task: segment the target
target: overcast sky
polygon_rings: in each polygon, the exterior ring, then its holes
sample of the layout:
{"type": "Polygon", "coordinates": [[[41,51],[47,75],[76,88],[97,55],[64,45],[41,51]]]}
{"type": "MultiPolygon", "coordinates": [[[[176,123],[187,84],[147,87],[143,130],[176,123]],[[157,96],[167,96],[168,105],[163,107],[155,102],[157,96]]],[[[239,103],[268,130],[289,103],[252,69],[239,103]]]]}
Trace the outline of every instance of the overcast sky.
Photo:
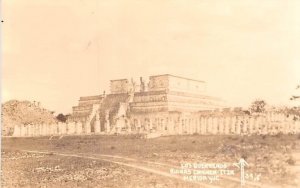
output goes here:
{"type": "Polygon", "coordinates": [[[243,0],[221,1],[207,0],[63,0],[58,1],[48,0],[2,0],[1,12],[4,22],[2,26],[2,47],[3,51],[2,66],[2,100],[6,101],[11,99],[32,100],[40,101],[44,107],[59,112],[71,112],[71,107],[77,105],[80,96],[84,96],[101,94],[105,89],[108,93],[109,79],[115,79],[154,75],[167,73],[206,81],[208,94],[222,98],[227,101],[229,105],[240,106],[247,105],[256,98],[265,99],[269,104],[280,105],[290,104],[289,97],[296,92],[295,88],[300,82],[300,1],[294,0],[243,0]]]}

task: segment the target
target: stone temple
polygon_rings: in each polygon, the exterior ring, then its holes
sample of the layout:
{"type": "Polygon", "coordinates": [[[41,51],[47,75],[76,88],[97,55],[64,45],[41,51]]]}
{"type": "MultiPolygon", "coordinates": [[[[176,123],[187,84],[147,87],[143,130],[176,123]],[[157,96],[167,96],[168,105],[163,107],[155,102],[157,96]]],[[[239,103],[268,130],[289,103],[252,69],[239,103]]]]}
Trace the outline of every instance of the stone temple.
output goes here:
{"type": "Polygon", "coordinates": [[[73,112],[67,122],[79,122],[89,128],[85,133],[94,132],[104,132],[108,133],[129,132],[154,132],[158,130],[163,131],[163,130],[174,129],[179,118],[187,114],[202,111],[212,110],[220,107],[221,100],[217,98],[205,95],[206,83],[202,81],[167,74],[163,75],[150,76],[147,84],[142,77],[137,84],[134,80],[123,79],[110,80],[110,93],[94,96],[80,97],[78,105],[73,107],[73,112]]]}
{"type": "Polygon", "coordinates": [[[140,133],[148,138],[152,138],[163,135],[176,135],[189,134],[212,135],[240,135],[263,134],[295,134],[300,132],[300,119],[298,115],[292,114],[279,110],[268,111],[260,113],[248,113],[240,108],[224,108],[220,99],[205,95],[205,82],[172,75],[166,74],[164,75],[150,76],[147,82],[141,78],[138,83],[132,80],[125,79],[113,80],[110,81],[110,93],[93,96],[80,97],[78,106],[74,106],[72,114],[68,119],[66,123],[59,122],[50,124],[43,123],[32,125],[15,125],[13,137],[50,136],[79,135],[102,134],[131,134],[140,133]]]}

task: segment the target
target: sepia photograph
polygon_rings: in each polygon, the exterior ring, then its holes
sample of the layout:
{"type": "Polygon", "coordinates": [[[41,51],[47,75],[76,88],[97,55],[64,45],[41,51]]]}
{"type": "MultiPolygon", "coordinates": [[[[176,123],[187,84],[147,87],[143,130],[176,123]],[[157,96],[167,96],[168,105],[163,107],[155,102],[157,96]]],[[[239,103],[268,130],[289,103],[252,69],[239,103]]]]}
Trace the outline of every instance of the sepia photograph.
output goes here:
{"type": "Polygon", "coordinates": [[[294,0],[59,0],[2,0],[0,13],[1,131],[1,187],[8,188],[180,188],[300,188],[300,0],[294,0]]]}

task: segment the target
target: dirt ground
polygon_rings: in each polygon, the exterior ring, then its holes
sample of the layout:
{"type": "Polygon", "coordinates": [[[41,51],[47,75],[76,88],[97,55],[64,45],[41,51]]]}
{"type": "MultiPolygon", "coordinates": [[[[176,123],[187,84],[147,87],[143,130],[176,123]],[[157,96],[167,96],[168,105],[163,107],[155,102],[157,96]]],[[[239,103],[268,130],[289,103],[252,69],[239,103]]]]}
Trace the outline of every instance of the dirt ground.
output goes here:
{"type": "Polygon", "coordinates": [[[31,138],[2,138],[2,187],[9,187],[122,187],[192,187],[183,182],[134,169],[129,168],[119,165],[101,161],[46,154],[37,154],[22,152],[19,150],[29,150],[48,151],[68,153],[74,153],[110,155],[126,157],[143,160],[163,163],[177,166],[185,162],[236,163],[241,157],[245,158],[249,165],[246,171],[261,174],[260,182],[276,185],[292,186],[297,187],[297,175],[298,171],[293,171],[294,167],[299,165],[299,159],[294,157],[294,153],[299,153],[300,149],[300,135],[250,136],[241,137],[237,136],[202,136],[198,135],[182,136],[170,136],[151,139],[141,139],[139,135],[123,135],[113,136],[96,135],[92,136],[66,136],[60,139],[56,136],[49,140],[49,137],[31,138]]]}
{"type": "Polygon", "coordinates": [[[170,186],[173,187],[186,187],[182,182],[164,178],[150,173],[145,173],[140,171],[114,164],[97,160],[92,160],[84,159],[43,154],[34,154],[9,150],[11,151],[2,152],[2,165],[3,174],[1,187],[51,187],[55,188],[60,187],[116,187],[120,188],[127,187],[135,187],[166,188],[170,186]]]}

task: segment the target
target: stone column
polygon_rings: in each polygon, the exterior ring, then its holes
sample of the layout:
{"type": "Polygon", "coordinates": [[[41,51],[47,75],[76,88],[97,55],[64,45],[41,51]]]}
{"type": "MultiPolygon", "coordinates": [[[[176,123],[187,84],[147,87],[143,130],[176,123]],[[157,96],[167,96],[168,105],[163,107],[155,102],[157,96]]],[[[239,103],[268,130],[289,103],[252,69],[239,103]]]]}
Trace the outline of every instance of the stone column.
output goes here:
{"type": "Polygon", "coordinates": [[[290,129],[290,131],[293,135],[294,134],[296,130],[295,121],[291,120],[293,121],[290,121],[290,126],[291,124],[290,129]]]}
{"type": "Polygon", "coordinates": [[[187,129],[186,130],[187,134],[192,134],[192,129],[191,120],[192,119],[188,118],[186,123],[186,127],[187,129]]]}
{"type": "Polygon", "coordinates": [[[263,132],[265,133],[263,134],[268,134],[271,129],[272,115],[272,113],[270,112],[268,112],[265,119],[264,118],[264,122],[265,126],[263,127],[265,127],[263,132]]]}
{"type": "Polygon", "coordinates": [[[214,133],[213,132],[212,129],[213,131],[212,127],[213,123],[211,122],[213,121],[212,117],[208,116],[206,120],[207,133],[210,134],[214,133]]]}
{"type": "Polygon", "coordinates": [[[27,126],[28,130],[27,128],[27,136],[32,137],[33,137],[33,124],[32,126],[31,124],[27,126]]]}
{"type": "Polygon", "coordinates": [[[183,132],[184,120],[181,116],[178,123],[178,134],[182,134],[183,132]]]}
{"type": "Polygon", "coordinates": [[[291,123],[288,119],[286,126],[286,132],[287,134],[291,133],[291,123]]]}
{"type": "Polygon", "coordinates": [[[201,134],[203,134],[202,122],[202,118],[200,115],[198,118],[198,126],[197,130],[198,128],[198,133],[201,134]]]}
{"type": "MultiPolygon", "coordinates": [[[[36,129],[37,131],[35,135],[36,136],[42,136],[42,125],[40,124],[35,124],[33,127],[33,129],[36,129]],[[35,128],[36,126],[37,128],[38,129],[35,128]]],[[[32,125],[28,126],[31,127],[31,126],[32,125]]]]}
{"type": "MultiPolygon", "coordinates": [[[[71,128],[72,130],[71,126],[71,122],[67,122],[65,126],[65,134],[70,135],[71,133],[71,128]]],[[[76,133],[77,131],[77,127],[75,131],[76,133]]],[[[76,126],[77,126],[77,125],[76,124],[76,126]]]]}
{"type": "MultiPolygon", "coordinates": [[[[38,136],[44,136],[44,129],[42,128],[44,128],[43,125],[44,124],[39,124],[40,130],[40,135],[38,136]]],[[[34,126],[35,126],[35,125],[34,124],[34,126]]]]}
{"type": "Polygon", "coordinates": [[[51,126],[51,136],[55,135],[56,134],[55,127],[55,123],[52,123],[51,126]]]}
{"type": "MultiPolygon", "coordinates": [[[[66,135],[67,133],[67,123],[64,123],[60,126],[62,126],[61,131],[62,129],[62,135],[66,135]]],[[[75,131],[74,130],[74,132],[75,132],[75,131]]]]}
{"type": "Polygon", "coordinates": [[[66,126],[68,127],[67,132],[68,135],[73,135],[77,132],[75,122],[69,122],[66,126]]]}
{"type": "Polygon", "coordinates": [[[299,133],[300,131],[300,120],[299,119],[295,121],[296,131],[296,133],[299,133]]]}
{"type": "Polygon", "coordinates": [[[267,112],[266,114],[266,118],[265,121],[269,122],[273,121],[271,119],[271,112],[267,112]]]}
{"type": "Polygon", "coordinates": [[[192,117],[191,121],[192,127],[192,134],[198,133],[198,120],[197,116],[192,116],[191,119],[192,117]]]}
{"type": "Polygon", "coordinates": [[[36,125],[27,125],[28,127],[28,136],[40,136],[40,128],[39,124],[34,124],[36,125]],[[37,128],[37,132],[36,130],[37,128]]]}
{"type": "MultiPolygon", "coordinates": [[[[105,123],[105,132],[108,133],[111,131],[110,123],[108,119],[105,123]]],[[[136,127],[139,125],[135,125],[136,127]]]]}
{"type": "Polygon", "coordinates": [[[180,124],[180,134],[184,134],[185,132],[185,128],[186,124],[185,126],[186,121],[184,117],[182,117],[180,124]]]}
{"type": "Polygon", "coordinates": [[[40,128],[38,124],[35,124],[33,127],[33,132],[34,136],[39,136],[40,134],[40,128]]]}
{"type": "Polygon", "coordinates": [[[188,134],[193,134],[194,125],[193,127],[193,121],[191,117],[189,117],[188,122],[188,134]]]}
{"type": "Polygon", "coordinates": [[[29,136],[29,126],[28,124],[25,128],[25,136],[29,136]]]}
{"type": "Polygon", "coordinates": [[[63,131],[64,127],[63,124],[65,123],[62,122],[58,122],[57,126],[58,128],[58,132],[57,130],[58,135],[64,135],[64,129],[63,131]]]}
{"type": "Polygon", "coordinates": [[[200,116],[196,116],[194,117],[195,119],[195,124],[196,128],[195,132],[198,134],[201,134],[201,125],[200,116]]]}
{"type": "Polygon", "coordinates": [[[30,135],[30,124],[26,126],[26,136],[29,137],[30,135]]]}
{"type": "Polygon", "coordinates": [[[44,136],[46,135],[46,125],[47,124],[43,123],[41,125],[42,129],[41,127],[42,130],[41,135],[44,136]]]}
{"type": "Polygon", "coordinates": [[[47,133],[46,130],[47,132],[46,128],[47,128],[45,123],[42,123],[41,127],[42,125],[42,136],[46,136],[47,133]]]}
{"type": "Polygon", "coordinates": [[[224,117],[222,116],[218,118],[219,120],[219,132],[218,130],[219,134],[224,135],[225,133],[224,128],[225,130],[224,122],[225,124],[224,117]]]}
{"type": "Polygon", "coordinates": [[[36,137],[37,135],[38,137],[36,126],[37,128],[37,124],[34,124],[33,126],[32,124],[31,131],[32,136],[36,137]]]}
{"type": "Polygon", "coordinates": [[[243,120],[242,118],[243,124],[241,125],[243,125],[242,129],[244,130],[242,131],[244,135],[247,134],[248,134],[249,122],[249,116],[243,116],[243,120]]]}
{"type": "Polygon", "coordinates": [[[207,134],[206,129],[206,117],[202,116],[201,118],[200,116],[200,121],[201,131],[202,136],[203,134],[207,134]]]}
{"type": "Polygon", "coordinates": [[[255,120],[254,118],[254,133],[257,134],[259,133],[260,127],[259,116],[254,116],[255,120]]]}
{"type": "Polygon", "coordinates": [[[230,127],[230,134],[234,134],[235,136],[236,132],[236,126],[237,120],[236,116],[232,116],[231,118],[230,127]]]}
{"type": "Polygon", "coordinates": [[[42,136],[43,134],[43,129],[42,124],[34,124],[36,125],[31,125],[30,127],[31,131],[31,135],[34,136],[42,136]],[[36,132],[35,133],[36,128],[35,128],[36,126],[38,131],[36,132]]]}
{"type": "Polygon", "coordinates": [[[280,122],[281,121],[280,114],[278,113],[276,113],[276,116],[275,121],[280,122]]]}
{"type": "Polygon", "coordinates": [[[212,132],[214,135],[218,133],[218,129],[217,131],[218,125],[218,121],[217,117],[213,117],[212,124],[212,132]]]}
{"type": "MultiPolygon", "coordinates": [[[[74,134],[72,135],[77,134],[77,127],[75,126],[79,126],[74,122],[70,122],[71,124],[71,130],[70,134],[74,134]]],[[[81,126],[82,128],[82,125],[81,126]]]]}
{"type": "Polygon", "coordinates": [[[21,124],[19,125],[18,126],[20,130],[19,131],[19,135],[20,137],[24,136],[24,125],[21,124]]]}
{"type": "Polygon", "coordinates": [[[91,132],[91,126],[89,121],[88,120],[85,124],[85,132],[86,134],[90,134],[91,132]]]}
{"type": "Polygon", "coordinates": [[[173,135],[175,131],[174,128],[175,127],[174,120],[172,117],[169,117],[169,119],[168,126],[169,124],[168,129],[170,135],[173,135]]]}
{"type": "Polygon", "coordinates": [[[37,126],[37,124],[36,124],[33,126],[33,130],[31,131],[33,131],[33,135],[36,136],[38,135],[37,126]]]}
{"type": "Polygon", "coordinates": [[[188,130],[189,126],[188,128],[189,123],[188,125],[188,119],[185,118],[184,120],[184,124],[183,133],[186,134],[188,133],[188,130]]]}
{"type": "Polygon", "coordinates": [[[197,133],[197,128],[198,130],[197,126],[198,128],[198,120],[195,115],[194,117],[193,115],[192,120],[192,134],[197,133]]]}
{"type": "Polygon", "coordinates": [[[47,134],[49,137],[52,133],[51,130],[52,132],[51,125],[52,124],[47,124],[47,134]]]}
{"type": "Polygon", "coordinates": [[[236,127],[236,134],[239,135],[241,134],[241,117],[239,116],[237,116],[236,127]]]}
{"type": "Polygon", "coordinates": [[[27,135],[25,136],[32,137],[32,125],[30,124],[28,125],[27,126],[27,135]]]}
{"type": "Polygon", "coordinates": [[[262,132],[260,133],[264,134],[267,134],[268,126],[269,121],[267,120],[270,118],[269,115],[267,117],[263,117],[261,118],[262,126],[261,124],[262,128],[262,132]]]}
{"type": "Polygon", "coordinates": [[[82,133],[82,124],[79,120],[79,122],[76,122],[76,134],[77,134],[81,135],[82,133]]]}
{"type": "Polygon", "coordinates": [[[48,127],[48,133],[50,136],[53,135],[53,126],[52,128],[53,124],[49,124],[48,127]]]}
{"type": "Polygon", "coordinates": [[[254,130],[253,130],[255,125],[254,122],[254,118],[255,117],[251,116],[249,118],[249,125],[247,133],[251,135],[253,134],[254,130]]]}
{"type": "Polygon", "coordinates": [[[230,117],[226,116],[224,122],[225,120],[224,127],[224,134],[226,135],[230,134],[230,117]]]}
{"type": "Polygon", "coordinates": [[[149,130],[151,130],[152,132],[153,128],[153,123],[152,118],[149,118],[149,130]]]}
{"type": "Polygon", "coordinates": [[[57,128],[58,130],[58,124],[57,123],[53,124],[53,128],[52,126],[53,130],[53,135],[57,135],[58,133],[57,128]]]}
{"type": "MultiPolygon", "coordinates": [[[[160,133],[164,133],[165,131],[165,127],[166,123],[165,120],[163,116],[162,116],[158,118],[158,129],[160,133]]],[[[142,120],[138,119],[138,124],[140,128],[141,126],[141,121],[142,120]]]]}
{"type": "Polygon", "coordinates": [[[274,122],[275,120],[275,113],[273,112],[271,112],[270,115],[271,122],[274,122]]]}
{"type": "Polygon", "coordinates": [[[43,123],[41,124],[39,124],[39,136],[44,136],[44,130],[43,123]]]}
{"type": "Polygon", "coordinates": [[[99,111],[97,111],[95,117],[94,127],[94,131],[97,135],[98,134],[101,132],[101,124],[100,115],[99,111]]]}
{"type": "Polygon", "coordinates": [[[95,121],[94,126],[94,130],[96,134],[99,134],[101,131],[101,126],[100,119],[99,119],[95,121]]]}
{"type": "Polygon", "coordinates": [[[21,129],[20,125],[15,125],[14,128],[13,136],[16,137],[20,137],[21,135],[21,129]]]}

